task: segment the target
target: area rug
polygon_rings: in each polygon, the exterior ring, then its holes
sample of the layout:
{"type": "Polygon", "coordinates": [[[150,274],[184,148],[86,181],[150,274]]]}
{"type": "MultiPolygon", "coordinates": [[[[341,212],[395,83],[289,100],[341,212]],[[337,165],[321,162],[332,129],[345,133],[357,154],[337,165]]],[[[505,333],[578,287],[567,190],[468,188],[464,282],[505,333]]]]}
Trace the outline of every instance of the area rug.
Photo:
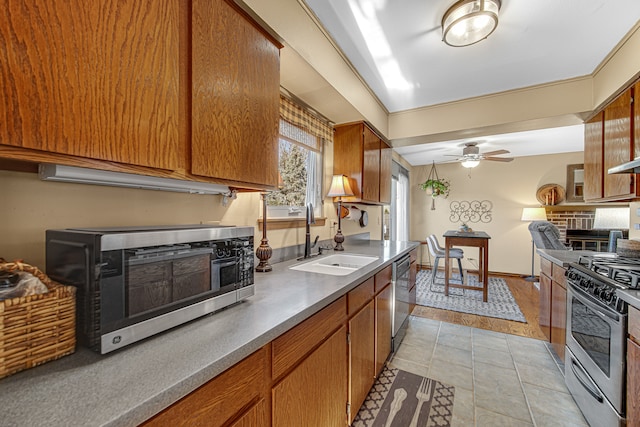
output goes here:
{"type": "Polygon", "coordinates": [[[385,367],[379,376],[351,426],[356,427],[403,427],[418,426],[423,427],[450,426],[451,424],[455,387],[398,369],[385,367]]]}
{"type": "MultiPolygon", "coordinates": [[[[482,287],[477,275],[467,274],[467,282],[468,286],[477,286],[479,290],[470,290],[458,288],[449,288],[449,296],[444,296],[444,272],[437,272],[435,283],[432,283],[430,270],[422,270],[417,273],[416,284],[417,304],[424,306],[456,311],[490,317],[516,321],[526,323],[526,319],[514,298],[505,280],[501,278],[489,277],[488,296],[486,303],[482,301],[482,287]]],[[[451,280],[461,283],[459,275],[454,274],[451,280]]]]}

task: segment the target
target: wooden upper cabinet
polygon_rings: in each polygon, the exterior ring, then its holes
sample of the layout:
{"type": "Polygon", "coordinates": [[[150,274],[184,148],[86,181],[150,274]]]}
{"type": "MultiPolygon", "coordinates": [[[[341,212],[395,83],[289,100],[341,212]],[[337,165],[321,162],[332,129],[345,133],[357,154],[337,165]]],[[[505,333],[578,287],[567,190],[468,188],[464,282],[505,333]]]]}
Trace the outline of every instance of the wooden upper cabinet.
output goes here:
{"type": "Polygon", "coordinates": [[[362,176],[363,176],[361,189],[362,199],[375,202],[379,201],[380,187],[379,181],[380,167],[380,140],[378,136],[366,126],[363,126],[363,144],[364,158],[362,176]]]}
{"type": "Polygon", "coordinates": [[[276,189],[278,180],[278,134],[279,112],[279,46],[233,5],[223,0],[194,0],[192,6],[192,129],[191,172],[196,175],[247,183],[260,187],[276,189]]]}
{"type": "Polygon", "coordinates": [[[3,0],[0,6],[0,91],[4,95],[0,107],[0,144],[97,159],[173,170],[179,166],[178,144],[179,96],[179,35],[178,2],[171,0],[125,0],[107,3],[72,0],[61,2],[11,1],[3,0]]]}
{"type": "Polygon", "coordinates": [[[622,198],[635,196],[635,174],[616,174],[610,175],[606,172],[610,168],[632,160],[634,151],[633,145],[631,121],[632,113],[632,90],[628,89],[620,95],[604,109],[604,149],[603,166],[604,188],[604,199],[618,197],[622,198]]]}
{"type": "Polygon", "coordinates": [[[380,203],[387,204],[391,204],[391,180],[392,158],[392,148],[385,142],[381,140],[380,157],[380,195],[379,199],[380,203]]]}
{"type": "Polygon", "coordinates": [[[368,126],[363,121],[336,126],[334,138],[334,174],[343,174],[351,178],[352,187],[355,195],[351,197],[344,197],[343,201],[356,203],[381,204],[390,203],[391,195],[391,148],[368,126]]]}
{"type": "Polygon", "coordinates": [[[586,201],[591,200],[597,200],[603,198],[603,121],[604,113],[602,111],[585,123],[584,174],[584,197],[586,201]]]}

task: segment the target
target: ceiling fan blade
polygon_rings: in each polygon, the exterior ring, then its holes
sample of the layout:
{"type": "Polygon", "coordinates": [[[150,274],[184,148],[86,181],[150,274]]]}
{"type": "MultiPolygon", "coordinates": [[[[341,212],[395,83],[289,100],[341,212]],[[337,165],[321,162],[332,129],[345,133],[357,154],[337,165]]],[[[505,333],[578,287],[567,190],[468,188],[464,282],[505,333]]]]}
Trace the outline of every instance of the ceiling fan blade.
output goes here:
{"type": "Polygon", "coordinates": [[[514,158],[510,158],[492,157],[484,157],[483,160],[495,161],[504,162],[510,162],[514,160],[514,158]]]}
{"type": "Polygon", "coordinates": [[[498,155],[511,153],[507,150],[501,149],[502,150],[498,150],[482,153],[482,155],[486,157],[485,158],[488,156],[493,156],[498,155]]]}

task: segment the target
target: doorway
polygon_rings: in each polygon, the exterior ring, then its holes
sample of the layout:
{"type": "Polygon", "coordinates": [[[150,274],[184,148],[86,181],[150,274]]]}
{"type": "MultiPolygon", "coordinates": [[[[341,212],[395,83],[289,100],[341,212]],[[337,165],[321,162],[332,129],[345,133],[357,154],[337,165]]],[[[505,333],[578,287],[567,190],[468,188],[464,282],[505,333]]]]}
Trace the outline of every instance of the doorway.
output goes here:
{"type": "Polygon", "coordinates": [[[398,241],[409,241],[409,171],[398,163],[394,161],[392,167],[391,205],[383,206],[383,235],[385,240],[398,241]]]}

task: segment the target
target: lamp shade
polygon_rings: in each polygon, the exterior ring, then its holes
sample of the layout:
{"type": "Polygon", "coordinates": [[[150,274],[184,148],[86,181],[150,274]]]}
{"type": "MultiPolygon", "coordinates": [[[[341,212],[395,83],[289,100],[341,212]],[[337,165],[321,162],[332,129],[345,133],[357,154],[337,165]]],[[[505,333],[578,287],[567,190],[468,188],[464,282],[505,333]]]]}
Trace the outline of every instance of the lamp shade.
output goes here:
{"type": "Polygon", "coordinates": [[[523,208],[522,214],[521,221],[545,221],[547,220],[545,208],[541,207],[536,208],[523,208]]]}
{"type": "Polygon", "coordinates": [[[478,42],[486,38],[494,31],[498,24],[498,14],[501,4],[501,0],[459,0],[448,9],[442,19],[442,23],[443,41],[450,46],[458,47],[467,46],[478,42]]]}
{"type": "Polygon", "coordinates": [[[620,208],[596,208],[593,229],[615,229],[617,230],[629,228],[629,223],[630,211],[628,207],[622,207],[620,208]]]}
{"type": "Polygon", "coordinates": [[[332,197],[353,196],[354,193],[350,186],[348,177],[344,175],[334,175],[331,184],[327,197],[332,197]]]}

